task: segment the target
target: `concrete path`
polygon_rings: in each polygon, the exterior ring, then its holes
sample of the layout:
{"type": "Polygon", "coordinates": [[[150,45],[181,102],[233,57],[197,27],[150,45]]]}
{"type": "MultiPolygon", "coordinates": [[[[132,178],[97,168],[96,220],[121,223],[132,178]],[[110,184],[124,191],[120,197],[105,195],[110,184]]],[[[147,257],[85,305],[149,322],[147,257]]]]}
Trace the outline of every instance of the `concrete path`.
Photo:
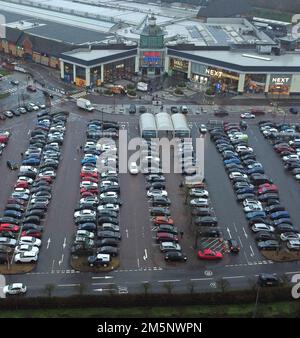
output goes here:
{"type": "Polygon", "coordinates": [[[0,298],[6,298],[5,294],[3,292],[3,287],[5,286],[6,282],[6,280],[4,275],[0,275],[0,298]]]}

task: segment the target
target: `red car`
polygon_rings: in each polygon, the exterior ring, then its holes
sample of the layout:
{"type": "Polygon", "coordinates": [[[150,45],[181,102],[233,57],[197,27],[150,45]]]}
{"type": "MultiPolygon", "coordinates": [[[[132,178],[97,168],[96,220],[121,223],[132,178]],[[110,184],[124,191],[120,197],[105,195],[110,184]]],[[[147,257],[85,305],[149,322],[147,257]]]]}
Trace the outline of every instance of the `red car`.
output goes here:
{"type": "Polygon", "coordinates": [[[99,181],[99,179],[94,177],[88,177],[84,176],[82,177],[81,178],[81,182],[84,181],[88,181],[96,183],[100,182],[99,181]]]}
{"type": "Polygon", "coordinates": [[[212,249],[206,249],[202,250],[199,250],[198,253],[198,257],[199,259],[212,260],[218,260],[223,258],[223,254],[221,252],[210,250],[212,249]]]}
{"type": "Polygon", "coordinates": [[[80,191],[81,194],[85,192],[91,192],[93,194],[99,194],[99,189],[95,188],[91,187],[93,188],[89,188],[85,187],[83,188],[81,188],[80,191]]]}
{"type": "Polygon", "coordinates": [[[7,223],[3,223],[1,224],[0,225],[0,231],[7,231],[18,232],[20,229],[20,227],[16,225],[7,223]]]}
{"type": "Polygon", "coordinates": [[[99,177],[98,173],[94,172],[89,172],[81,171],[80,176],[82,177],[89,178],[94,177],[92,178],[97,178],[99,177]]]}
{"type": "Polygon", "coordinates": [[[258,194],[263,194],[267,192],[278,192],[278,187],[274,184],[266,183],[264,184],[259,186],[258,189],[258,194]]]}
{"type": "Polygon", "coordinates": [[[0,135],[0,143],[7,143],[9,139],[9,137],[4,135],[0,135]]]}
{"type": "Polygon", "coordinates": [[[263,115],[265,115],[265,111],[261,109],[251,109],[251,111],[250,112],[256,116],[263,115]]]}
{"type": "Polygon", "coordinates": [[[81,193],[81,198],[89,197],[93,197],[96,195],[89,191],[85,191],[81,193]]]}
{"type": "Polygon", "coordinates": [[[169,217],[165,216],[156,216],[154,220],[154,224],[158,225],[161,224],[166,224],[173,225],[174,223],[173,219],[169,217]]]}
{"type": "Polygon", "coordinates": [[[41,176],[37,178],[36,181],[38,182],[39,181],[44,180],[51,184],[53,180],[52,177],[48,176],[41,176]]]}
{"type": "Polygon", "coordinates": [[[177,236],[170,233],[162,232],[157,232],[156,237],[156,241],[159,242],[166,242],[166,241],[168,242],[173,241],[178,242],[178,238],[177,236]]]}
{"type": "Polygon", "coordinates": [[[277,153],[280,153],[284,151],[288,151],[294,153],[295,151],[295,149],[288,146],[281,146],[274,148],[277,153]]]}
{"type": "Polygon", "coordinates": [[[22,236],[31,236],[37,238],[39,238],[39,240],[42,236],[42,232],[32,229],[28,229],[30,230],[22,231],[21,237],[22,236]]]}
{"type": "Polygon", "coordinates": [[[24,181],[19,181],[15,184],[14,188],[28,188],[29,186],[28,182],[24,181]]]}

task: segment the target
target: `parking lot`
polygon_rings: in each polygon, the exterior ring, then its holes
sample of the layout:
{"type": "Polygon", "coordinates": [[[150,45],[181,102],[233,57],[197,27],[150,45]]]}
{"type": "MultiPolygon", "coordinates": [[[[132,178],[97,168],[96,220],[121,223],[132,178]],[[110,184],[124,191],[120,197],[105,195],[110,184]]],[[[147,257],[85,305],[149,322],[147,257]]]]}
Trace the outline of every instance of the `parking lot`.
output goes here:
{"type": "MultiPolygon", "coordinates": [[[[123,203],[120,212],[120,224],[122,239],[119,245],[120,253],[120,265],[117,271],[145,271],[144,281],[154,271],[187,271],[194,272],[227,267],[246,267],[258,265],[264,266],[274,264],[264,257],[257,248],[255,240],[246,220],[243,210],[237,201],[233,188],[224,167],[219,153],[207,134],[205,138],[205,188],[209,192],[210,204],[218,221],[218,227],[221,232],[220,238],[204,238],[200,237],[196,240],[194,230],[190,224],[190,210],[185,203],[185,191],[180,186],[183,177],[179,174],[166,174],[166,190],[171,201],[170,211],[178,230],[184,233],[179,238],[182,251],[187,257],[187,262],[166,262],[155,240],[156,229],[149,211],[150,205],[146,193],[146,177],[142,174],[133,175],[129,173],[118,175],[121,192],[120,197],[123,203]],[[223,252],[223,259],[215,262],[209,261],[200,261],[197,257],[197,250],[207,248],[223,252]],[[240,251],[237,255],[230,253],[227,243],[228,238],[236,239],[240,245],[240,251]]],[[[93,118],[101,118],[100,112],[90,115],[78,111],[71,104],[64,109],[71,108],[61,153],[61,159],[52,191],[52,198],[44,223],[42,246],[34,273],[47,273],[60,274],[73,272],[70,262],[70,251],[76,229],[73,216],[79,198],[81,161],[83,156],[77,148],[85,143],[87,122],[93,118]]],[[[270,144],[262,136],[255,121],[248,122],[249,145],[254,149],[258,161],[262,162],[266,172],[279,187],[280,200],[290,214],[296,227],[300,215],[295,201],[300,198],[298,182],[284,170],[281,160],[276,154],[270,144]]],[[[25,151],[36,117],[36,112],[7,120],[2,126],[11,131],[12,135],[2,155],[0,163],[0,174],[6,177],[0,193],[0,206],[3,211],[7,199],[12,190],[17,178],[17,172],[9,170],[6,165],[7,160],[21,164],[21,152],[25,151]]],[[[117,120],[120,128],[128,130],[129,138],[139,135],[137,116],[105,115],[105,119],[117,120]]],[[[199,125],[208,122],[208,116],[200,115],[187,118],[194,138],[199,136],[199,125]]],[[[239,116],[229,118],[234,121],[239,121],[239,116]]]]}

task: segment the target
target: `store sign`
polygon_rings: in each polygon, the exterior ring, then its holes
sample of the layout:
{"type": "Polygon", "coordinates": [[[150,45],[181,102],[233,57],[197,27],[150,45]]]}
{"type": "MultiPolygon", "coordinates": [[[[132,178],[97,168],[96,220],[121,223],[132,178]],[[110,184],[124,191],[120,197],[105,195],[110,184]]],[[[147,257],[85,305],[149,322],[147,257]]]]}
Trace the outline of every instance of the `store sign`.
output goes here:
{"type": "Polygon", "coordinates": [[[273,85],[279,86],[290,85],[291,83],[291,76],[287,75],[286,76],[282,75],[273,75],[271,78],[270,84],[273,85]]]}
{"type": "Polygon", "coordinates": [[[206,68],[206,74],[213,77],[220,78],[223,76],[223,72],[222,71],[218,71],[213,69],[206,68]]]}
{"type": "Polygon", "coordinates": [[[161,53],[159,52],[144,52],[143,54],[143,58],[144,62],[149,63],[156,63],[161,61],[161,53]]]}
{"type": "Polygon", "coordinates": [[[184,71],[188,71],[188,61],[179,59],[172,59],[173,67],[173,69],[178,70],[184,71]]]}

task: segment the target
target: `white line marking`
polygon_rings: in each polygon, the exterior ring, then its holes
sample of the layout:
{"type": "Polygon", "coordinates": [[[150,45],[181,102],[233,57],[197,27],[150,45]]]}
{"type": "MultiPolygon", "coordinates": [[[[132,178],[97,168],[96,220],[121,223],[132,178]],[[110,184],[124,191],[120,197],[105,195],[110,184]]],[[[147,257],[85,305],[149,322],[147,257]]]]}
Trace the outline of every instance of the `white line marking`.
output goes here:
{"type": "Polygon", "coordinates": [[[240,236],[238,236],[239,241],[242,248],[243,248],[243,244],[241,240],[240,236]]]}
{"type": "Polygon", "coordinates": [[[137,258],[137,263],[138,269],[140,267],[139,258],[137,258]]]}
{"type": "Polygon", "coordinates": [[[49,246],[51,242],[50,236],[47,242],[47,249],[49,249],[49,246]]]}
{"type": "Polygon", "coordinates": [[[300,271],[295,271],[297,272],[285,272],[285,274],[300,274],[300,271]]]}
{"type": "Polygon", "coordinates": [[[106,282],[108,283],[92,283],[92,285],[111,285],[116,283],[112,283],[106,282]]]}
{"type": "Polygon", "coordinates": [[[126,237],[129,238],[128,229],[126,229],[126,237]]]}
{"type": "Polygon", "coordinates": [[[147,256],[148,258],[147,254],[147,250],[145,249],[144,251],[145,253],[143,257],[144,260],[147,260],[147,256]]]}
{"type": "Polygon", "coordinates": [[[209,280],[213,280],[213,278],[195,278],[193,279],[189,279],[192,281],[200,281],[209,280]]]}
{"type": "Polygon", "coordinates": [[[60,287],[72,287],[80,285],[78,284],[60,284],[56,286],[60,287]]]}
{"type": "Polygon", "coordinates": [[[100,276],[102,277],[98,276],[93,276],[92,279],[110,279],[115,277],[113,276],[100,276]]]}
{"type": "Polygon", "coordinates": [[[255,255],[251,245],[249,246],[251,251],[251,256],[253,257],[255,255]]]}
{"type": "Polygon", "coordinates": [[[180,282],[180,280],[159,280],[158,283],[171,282],[180,282]]]}
{"type": "Polygon", "coordinates": [[[52,269],[51,269],[53,272],[55,261],[55,260],[53,260],[52,263],[52,269]]]}
{"type": "Polygon", "coordinates": [[[65,249],[66,245],[66,236],[64,239],[63,245],[63,249],[65,249]]]}
{"type": "Polygon", "coordinates": [[[248,236],[244,227],[243,226],[243,231],[246,239],[248,236]]]}
{"type": "Polygon", "coordinates": [[[227,277],[221,277],[224,279],[228,279],[241,278],[245,278],[245,276],[229,276],[227,277]]]}

